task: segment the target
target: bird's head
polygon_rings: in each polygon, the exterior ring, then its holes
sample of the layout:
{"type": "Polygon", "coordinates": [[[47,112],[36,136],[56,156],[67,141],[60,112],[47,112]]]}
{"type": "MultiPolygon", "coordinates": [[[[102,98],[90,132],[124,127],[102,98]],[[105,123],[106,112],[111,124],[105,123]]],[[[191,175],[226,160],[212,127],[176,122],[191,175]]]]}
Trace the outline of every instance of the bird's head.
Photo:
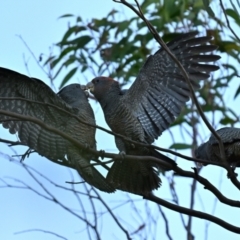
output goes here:
{"type": "Polygon", "coordinates": [[[89,94],[88,93],[86,90],[86,87],[87,86],[78,84],[74,83],[76,84],[71,84],[63,88],[58,92],[58,96],[60,96],[65,102],[73,107],[74,107],[78,108],[81,104],[86,102],[89,94]]]}
{"type": "Polygon", "coordinates": [[[107,77],[96,77],[90,82],[86,85],[86,88],[90,90],[90,91],[95,97],[99,102],[102,99],[111,92],[115,93],[116,92],[120,92],[120,88],[119,83],[111,78],[107,77]]]}

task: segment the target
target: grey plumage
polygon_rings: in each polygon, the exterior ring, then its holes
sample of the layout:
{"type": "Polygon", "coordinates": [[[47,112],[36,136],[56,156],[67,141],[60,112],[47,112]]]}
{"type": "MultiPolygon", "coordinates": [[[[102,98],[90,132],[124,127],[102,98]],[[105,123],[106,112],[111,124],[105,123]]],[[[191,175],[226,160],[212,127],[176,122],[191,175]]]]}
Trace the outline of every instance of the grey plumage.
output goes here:
{"type": "MultiPolygon", "coordinates": [[[[161,134],[166,129],[172,124],[190,97],[190,89],[180,69],[164,49],[160,48],[154,55],[149,56],[129,90],[122,92],[118,82],[110,78],[104,77],[98,77],[94,79],[87,85],[101,105],[105,116],[106,121],[112,130],[133,140],[148,144],[152,144],[161,134]]],[[[172,52],[182,64],[189,76],[190,81],[195,91],[200,88],[199,81],[209,78],[209,73],[218,69],[217,66],[209,64],[202,64],[199,62],[210,62],[218,60],[220,57],[216,55],[201,55],[214,50],[217,46],[209,45],[204,45],[212,39],[209,37],[203,37],[195,38],[196,32],[184,34],[167,44],[172,52]]],[[[161,166],[149,161],[115,161],[108,174],[107,179],[115,184],[117,188],[139,194],[144,194],[158,188],[162,184],[155,168],[163,169],[161,166]]],[[[128,154],[147,156],[153,156],[169,162],[174,166],[174,162],[159,152],[145,148],[133,146],[119,138],[115,138],[116,144],[120,152],[124,152],[128,154]]]]}
{"type": "MultiPolygon", "coordinates": [[[[86,146],[95,150],[96,148],[95,135],[96,129],[79,122],[77,119],[70,115],[70,113],[80,118],[81,120],[95,125],[95,120],[93,112],[86,95],[82,89],[80,84],[72,84],[64,87],[57,95],[44,83],[40,80],[23,75],[8,69],[0,68],[0,97],[23,98],[20,100],[6,100],[0,99],[0,109],[26,116],[34,117],[42,121],[47,125],[67,134],[73,138],[86,146]],[[40,104],[33,102],[24,101],[24,99],[47,104],[51,104],[66,111],[64,112],[51,106],[40,104]]],[[[41,155],[53,160],[62,160],[66,158],[69,162],[79,173],[85,181],[99,189],[106,192],[112,192],[115,190],[100,173],[93,167],[88,165],[93,156],[86,151],[79,149],[67,140],[56,134],[46,130],[33,122],[14,119],[5,115],[0,115],[0,123],[2,123],[3,127],[8,129],[11,134],[17,133],[21,143],[35,150],[41,155]]]]}
{"type": "MultiPolygon", "coordinates": [[[[220,137],[223,143],[224,147],[225,156],[228,163],[233,166],[236,167],[240,166],[240,128],[226,127],[220,129],[216,131],[220,137]]],[[[219,146],[218,142],[214,135],[211,135],[208,141],[199,146],[195,151],[195,154],[196,158],[207,160],[211,162],[221,162],[221,158],[219,146]]]]}

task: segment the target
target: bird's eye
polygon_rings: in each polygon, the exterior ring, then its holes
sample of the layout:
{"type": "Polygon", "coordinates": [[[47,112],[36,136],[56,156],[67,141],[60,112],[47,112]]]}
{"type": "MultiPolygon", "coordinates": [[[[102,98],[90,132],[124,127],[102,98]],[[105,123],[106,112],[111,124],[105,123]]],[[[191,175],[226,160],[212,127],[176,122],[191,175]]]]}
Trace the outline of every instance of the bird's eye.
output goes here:
{"type": "Polygon", "coordinates": [[[99,79],[96,79],[97,84],[99,81],[99,79]]]}

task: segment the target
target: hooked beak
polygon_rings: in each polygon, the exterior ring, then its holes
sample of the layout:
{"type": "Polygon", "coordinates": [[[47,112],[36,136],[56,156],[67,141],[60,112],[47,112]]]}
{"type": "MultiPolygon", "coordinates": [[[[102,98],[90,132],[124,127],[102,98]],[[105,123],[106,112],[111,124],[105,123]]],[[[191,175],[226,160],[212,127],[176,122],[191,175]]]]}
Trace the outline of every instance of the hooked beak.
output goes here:
{"type": "Polygon", "coordinates": [[[86,85],[80,85],[81,88],[84,92],[87,98],[89,97],[89,93],[87,88],[86,85]]]}
{"type": "Polygon", "coordinates": [[[83,91],[87,90],[86,85],[80,85],[80,86],[83,91]]]}
{"type": "Polygon", "coordinates": [[[88,82],[90,83],[87,83],[86,87],[87,91],[89,89],[92,94],[94,91],[94,84],[92,82],[88,82]]]}

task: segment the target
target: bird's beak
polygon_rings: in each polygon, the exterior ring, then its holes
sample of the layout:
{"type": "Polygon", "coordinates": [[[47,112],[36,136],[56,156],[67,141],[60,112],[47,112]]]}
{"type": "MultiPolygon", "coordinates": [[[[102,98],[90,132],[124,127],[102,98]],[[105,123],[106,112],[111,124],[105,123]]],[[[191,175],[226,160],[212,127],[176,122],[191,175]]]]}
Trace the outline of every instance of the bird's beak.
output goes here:
{"type": "Polygon", "coordinates": [[[89,89],[92,94],[94,91],[94,84],[91,82],[89,82],[88,84],[87,82],[86,89],[89,89]]]}
{"type": "Polygon", "coordinates": [[[80,86],[83,91],[87,90],[86,85],[80,85],[80,86]]]}
{"type": "Polygon", "coordinates": [[[86,89],[84,92],[87,98],[89,97],[89,93],[86,89]]]}
{"type": "Polygon", "coordinates": [[[80,85],[81,88],[84,92],[87,98],[89,97],[89,93],[87,88],[86,85],[80,85]]]}

